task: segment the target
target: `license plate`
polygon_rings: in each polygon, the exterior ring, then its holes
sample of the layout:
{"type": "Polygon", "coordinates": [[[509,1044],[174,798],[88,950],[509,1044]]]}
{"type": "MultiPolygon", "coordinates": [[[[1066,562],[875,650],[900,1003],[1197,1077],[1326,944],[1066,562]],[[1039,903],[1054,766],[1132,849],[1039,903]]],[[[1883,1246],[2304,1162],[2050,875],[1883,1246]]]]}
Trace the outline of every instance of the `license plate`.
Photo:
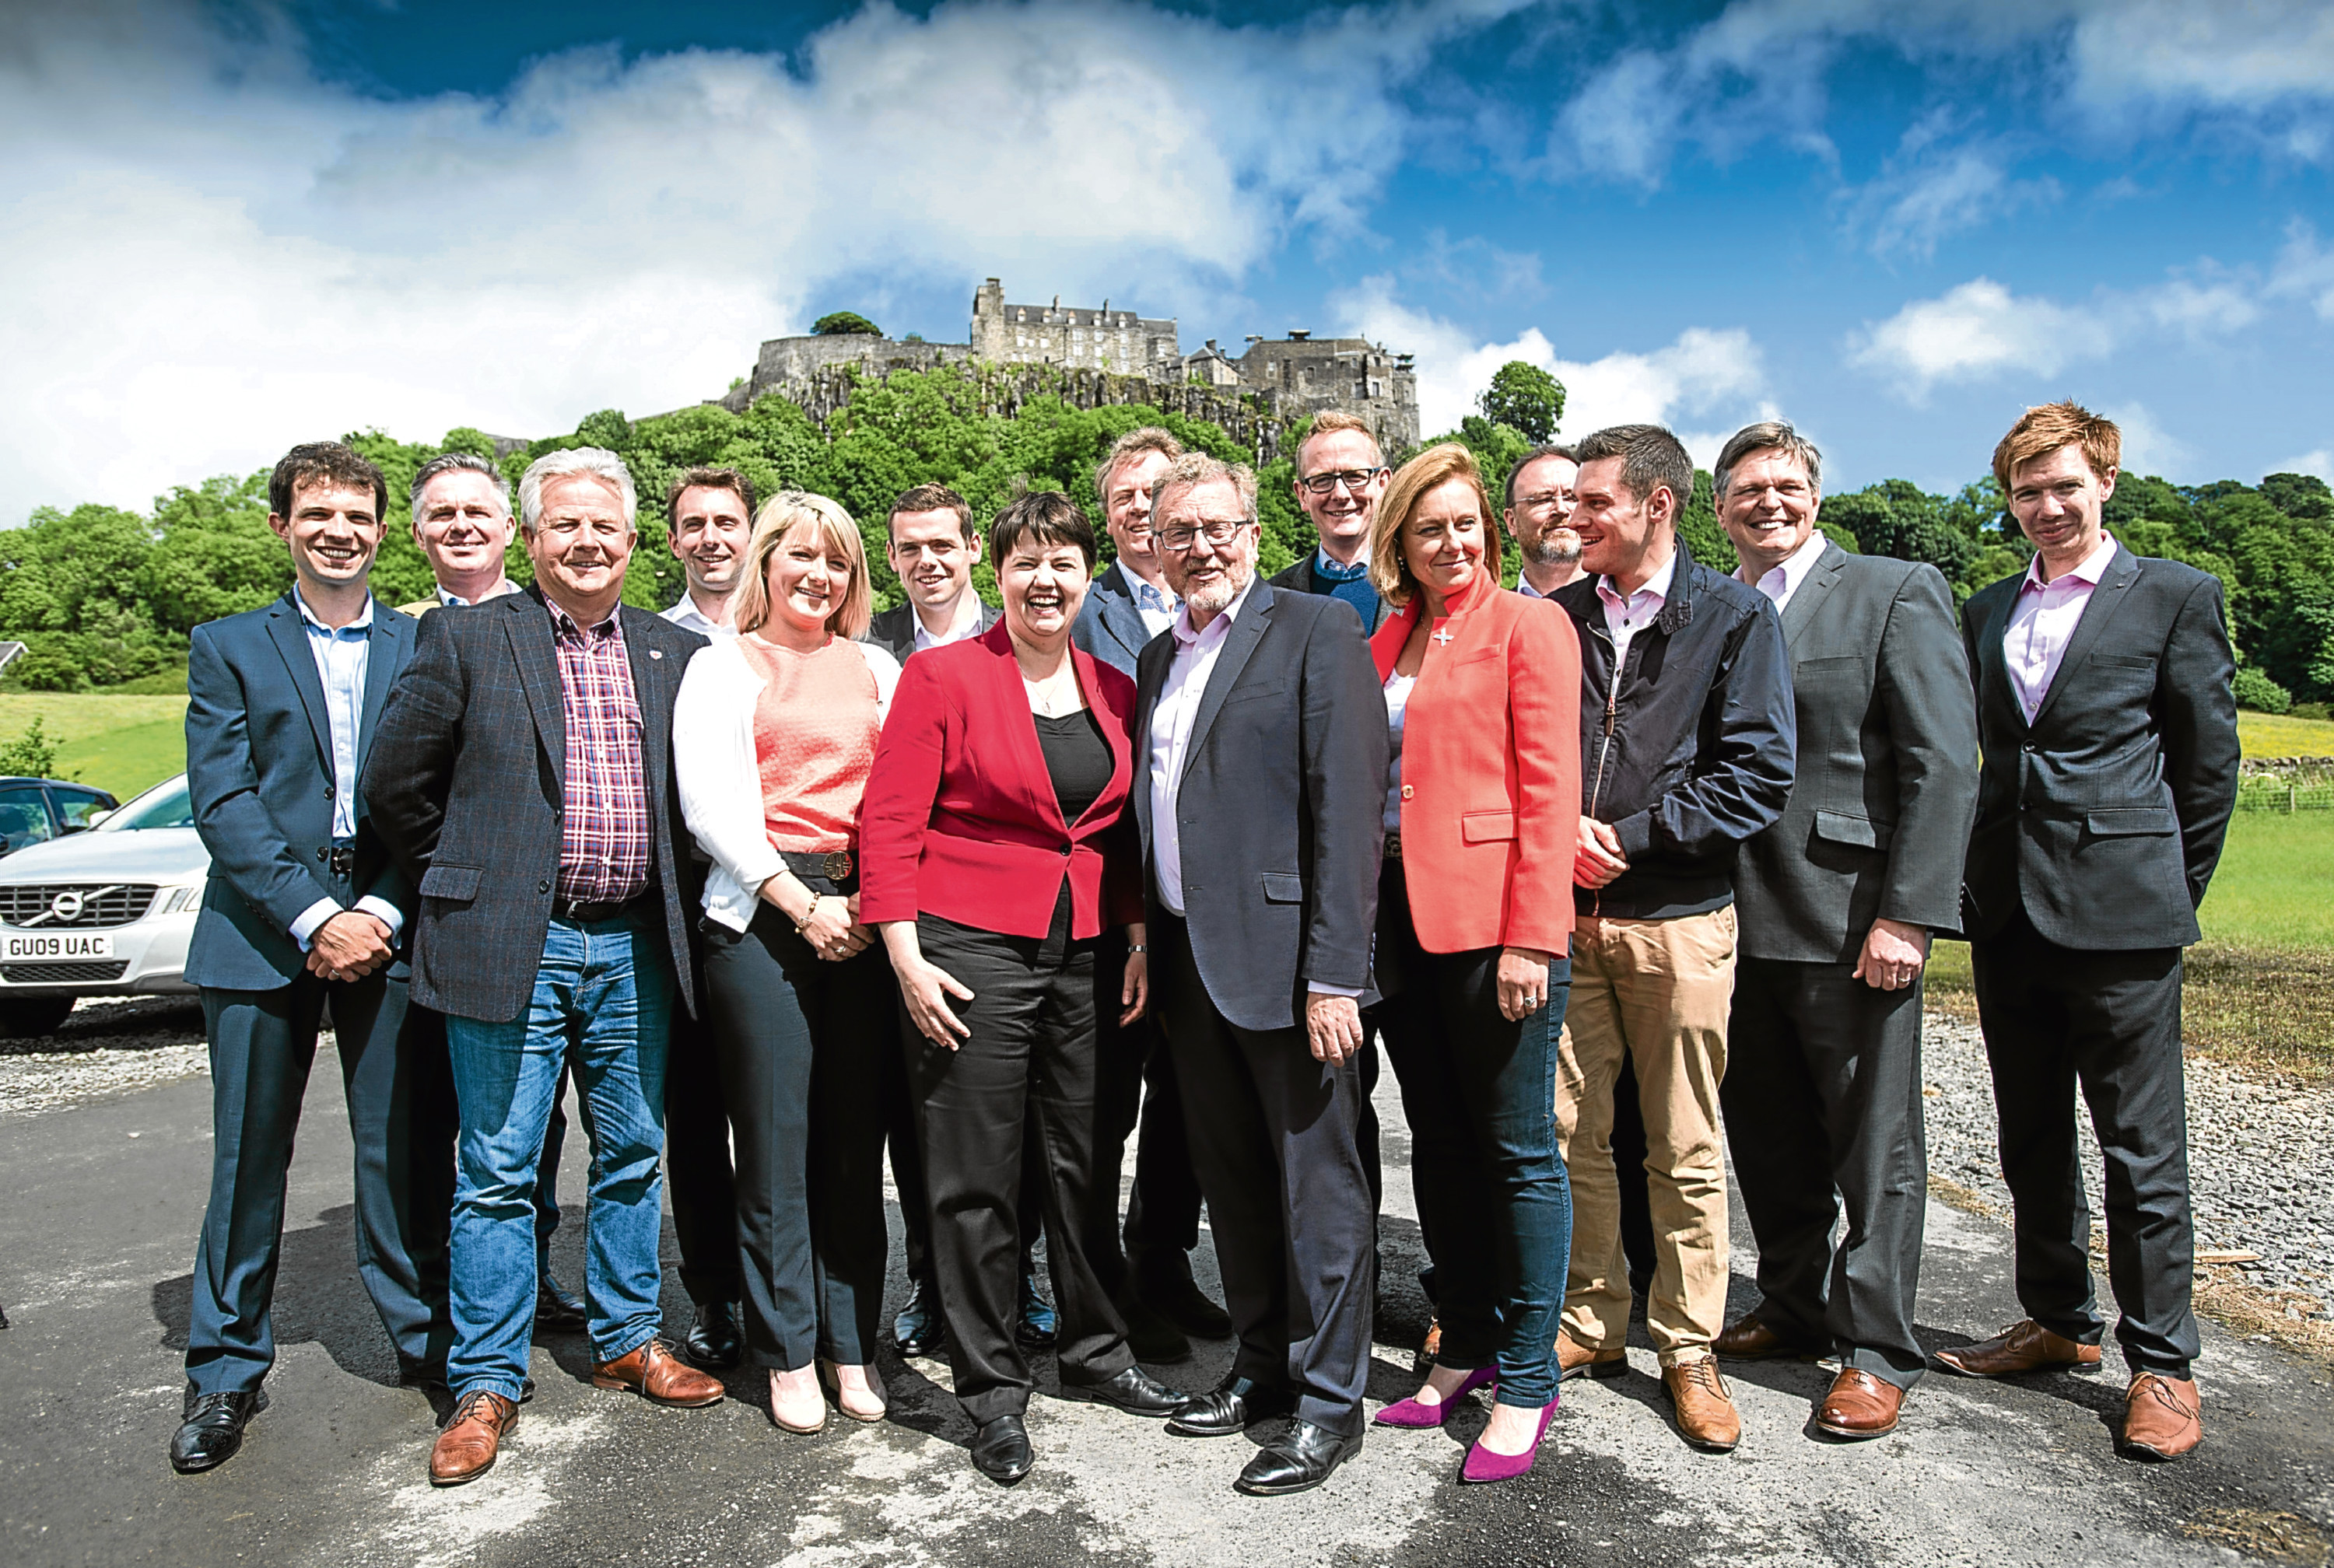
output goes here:
{"type": "Polygon", "coordinates": [[[112,936],[106,933],[59,933],[50,934],[9,934],[0,939],[0,956],[9,960],[106,958],[113,956],[112,936]]]}

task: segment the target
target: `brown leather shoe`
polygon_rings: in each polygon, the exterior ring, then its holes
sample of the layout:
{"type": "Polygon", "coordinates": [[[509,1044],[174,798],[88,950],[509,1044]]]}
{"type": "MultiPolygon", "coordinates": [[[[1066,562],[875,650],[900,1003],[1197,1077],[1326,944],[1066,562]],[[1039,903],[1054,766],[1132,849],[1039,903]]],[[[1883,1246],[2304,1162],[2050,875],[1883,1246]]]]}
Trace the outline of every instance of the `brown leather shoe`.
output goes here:
{"type": "Polygon", "coordinates": [[[1820,1352],[1784,1339],[1752,1313],[1722,1332],[1711,1345],[1715,1354],[1728,1359],[1756,1360],[1787,1356],[1813,1360],[1820,1352]]]}
{"type": "Polygon", "coordinates": [[[2098,1345],[2085,1345],[2056,1334],[2030,1320],[2022,1320],[1990,1339],[1972,1345],[1937,1351],[1934,1359],[1951,1371],[1973,1377],[1997,1378],[2050,1369],[2086,1373],[2097,1371],[2102,1354],[2098,1345]]]}
{"type": "Polygon", "coordinates": [[[1559,1330],[1555,1344],[1559,1380],[1586,1374],[1602,1380],[1624,1376],[1627,1370],[1625,1349],[1621,1347],[1592,1351],[1574,1341],[1567,1331],[1559,1330]]]}
{"type": "Polygon", "coordinates": [[[653,1338],[614,1361],[595,1363],[593,1382],[597,1388],[636,1391],[655,1404],[679,1408],[696,1408],[712,1405],[723,1400],[725,1387],[716,1379],[681,1361],[662,1341],[653,1338]]]}
{"type": "Polygon", "coordinates": [[[515,1401],[480,1389],[463,1395],[435,1442],[429,1464],[431,1485],[442,1487],[465,1484],[485,1474],[497,1461],[500,1441],[516,1425],[520,1409],[515,1401]]]}
{"type": "Polygon", "coordinates": [[[2127,1393],[2127,1415],[2117,1445],[2126,1455],[2166,1461],[2180,1458],[2203,1441],[2200,1393],[2194,1380],[2177,1380],[2145,1371],[2134,1378],[2127,1393]]]}
{"type": "Polygon", "coordinates": [[[1674,1417],[1680,1432],[1692,1446],[1710,1452],[1729,1453],[1740,1443],[1741,1417],[1718,1371],[1714,1357],[1703,1356],[1663,1369],[1663,1382],[1674,1408],[1674,1417]]]}
{"type": "Polygon", "coordinates": [[[1896,1429],[1905,1390],[1857,1368],[1844,1368],[1838,1372],[1816,1413],[1816,1424],[1820,1430],[1842,1438],[1863,1439],[1887,1434],[1896,1429]]]}

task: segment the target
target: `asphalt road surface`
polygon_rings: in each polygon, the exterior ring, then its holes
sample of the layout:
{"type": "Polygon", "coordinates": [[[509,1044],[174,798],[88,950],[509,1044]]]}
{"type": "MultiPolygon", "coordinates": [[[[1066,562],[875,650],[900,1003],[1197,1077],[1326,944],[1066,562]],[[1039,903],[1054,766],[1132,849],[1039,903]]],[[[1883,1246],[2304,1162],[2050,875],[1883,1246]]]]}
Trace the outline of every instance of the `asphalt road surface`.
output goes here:
{"type": "MultiPolygon", "coordinates": [[[[1321,1489],[1288,1499],[1246,1499],[1230,1489],[1250,1440],[1188,1441],[1113,1410],[1052,1399],[1053,1366],[1043,1361],[1030,1424],[1039,1467],[1009,1492],[979,1476],[940,1363],[882,1361],[892,1415],[875,1428],[834,1419],[822,1436],[789,1438],[769,1425],[753,1373],[733,1374],[724,1405],[677,1412],[592,1388],[582,1336],[540,1336],[533,1367],[541,1389],[487,1478],[445,1493],[425,1481],[436,1413],[423,1392],[393,1387],[393,1358],[352,1268],[348,1140],[334,1073],[315,1075],[292,1177],[271,1399],[237,1458],[210,1476],[177,1477],[165,1456],[179,1408],[191,1256],[208,1167],[208,1079],[190,1078],[35,1117],[0,1118],[0,1301],[13,1323],[0,1346],[0,1564],[1008,1564],[1985,1563],[2324,1563],[2334,1531],[2334,1395],[2324,1370],[2208,1326],[2202,1376],[2209,1438],[2187,1463],[2150,1467],[2117,1458],[2110,1438],[2126,1373],[2110,1342],[2104,1375],[1991,1384],[1933,1375],[1915,1391],[1898,1434],[1857,1446],[1819,1440],[1808,1419],[1828,1374],[1799,1362],[1729,1366],[1746,1434],[1733,1456],[1700,1455],[1675,1437],[1640,1325],[1626,1379],[1571,1383],[1534,1474],[1517,1485],[1461,1489],[1455,1476],[1482,1409],[1459,1412],[1445,1433],[1371,1432],[1364,1451],[1321,1489]]],[[[1931,1348],[1981,1337],[2016,1317],[2004,1228],[1933,1202],[1918,1323],[1931,1348]]],[[[1374,1403],[1406,1395],[1424,1321],[1399,1110],[1386,1075],[1388,1286],[1368,1395],[1374,1403]]],[[[581,1133],[571,1138],[556,1266],[580,1284],[581,1133]]],[[[1211,1386],[1230,1361],[1225,1342],[1153,1371],[1192,1390],[1211,1386]]],[[[1750,1298],[1750,1234],[1737,1212],[1734,1312],[1750,1298]]],[[[668,1231],[667,1323],[687,1323],[668,1231]]]]}

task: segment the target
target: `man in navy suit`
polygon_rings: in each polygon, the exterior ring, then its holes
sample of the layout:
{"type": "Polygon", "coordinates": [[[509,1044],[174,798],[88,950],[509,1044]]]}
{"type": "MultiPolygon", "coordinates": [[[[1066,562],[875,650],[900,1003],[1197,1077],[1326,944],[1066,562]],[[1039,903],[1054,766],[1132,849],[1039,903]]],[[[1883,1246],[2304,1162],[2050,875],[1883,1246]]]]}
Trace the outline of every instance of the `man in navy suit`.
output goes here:
{"type": "MultiPolygon", "coordinates": [[[[1201,1194],[1191,1160],[1183,1110],[1170,1055],[1152,1015],[1121,1029],[1114,1006],[1098,1009],[1098,1106],[1091,1191],[1101,1196],[1117,1193],[1127,1137],[1142,1123],[1133,1183],[1124,1224],[1124,1255],[1120,1252],[1115,1198],[1097,1201],[1085,1250],[1126,1321],[1129,1343],[1146,1361],[1179,1361],[1190,1352],[1188,1335],[1217,1340],[1231,1332],[1230,1317],[1198,1289],[1188,1257],[1197,1245],[1201,1194]]],[[[1116,560],[1095,580],[1072,632],[1074,643],[1133,677],[1143,646],[1172,626],[1182,601],[1168,582],[1152,520],[1153,486],[1184,448],[1166,429],[1144,426],[1121,435],[1098,464],[1095,479],[1116,560]]],[[[1097,996],[1117,996],[1124,968],[1124,938],[1108,933],[1096,955],[1097,996]]]]}
{"type": "Polygon", "coordinates": [[[410,1018],[403,933],[413,911],[414,889],[385,851],[363,808],[357,784],[389,689],[414,648],[415,621],[373,601],[368,579],[382,534],[387,487],[378,468],[345,445],[323,443],[294,447],[270,476],[270,526],[290,547],[295,586],[268,606],[198,627],[191,639],[188,719],[188,784],[196,825],[213,861],[185,972],[201,988],[214,1082],[214,1172],[194,1269],[184,1420],[169,1446],[172,1466],[183,1474],[212,1469],[237,1452],[248,1420],[267,1404],[262,1383],[275,1359],[270,1309],[280,1252],[287,1168],[324,1007],[332,1010],[355,1150],[355,1236],[359,1270],[409,1380],[441,1380],[448,1346],[448,1229],[453,1184],[454,1102],[441,1034],[410,1018]]]}

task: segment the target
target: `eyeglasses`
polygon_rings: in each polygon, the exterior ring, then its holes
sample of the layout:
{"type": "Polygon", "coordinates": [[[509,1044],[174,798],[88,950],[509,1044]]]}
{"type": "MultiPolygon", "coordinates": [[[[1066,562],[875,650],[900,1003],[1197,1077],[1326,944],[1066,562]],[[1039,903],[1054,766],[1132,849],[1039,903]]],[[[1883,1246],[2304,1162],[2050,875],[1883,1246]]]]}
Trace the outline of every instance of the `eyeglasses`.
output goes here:
{"type": "Polygon", "coordinates": [[[1374,468],[1338,471],[1305,476],[1298,481],[1310,494],[1324,496],[1330,495],[1341,482],[1350,494],[1356,495],[1374,478],[1387,471],[1384,467],[1374,468]]]}
{"type": "Polygon", "coordinates": [[[1197,526],[1172,525],[1158,531],[1159,541],[1163,547],[1178,553],[1189,551],[1198,538],[1203,535],[1210,546],[1220,548],[1230,543],[1239,531],[1250,525],[1244,520],[1215,520],[1204,522],[1197,526]]]}
{"type": "Polygon", "coordinates": [[[1527,512],[1538,514],[1559,509],[1564,499],[1560,495],[1553,493],[1542,493],[1521,497],[1519,504],[1527,512]]]}

